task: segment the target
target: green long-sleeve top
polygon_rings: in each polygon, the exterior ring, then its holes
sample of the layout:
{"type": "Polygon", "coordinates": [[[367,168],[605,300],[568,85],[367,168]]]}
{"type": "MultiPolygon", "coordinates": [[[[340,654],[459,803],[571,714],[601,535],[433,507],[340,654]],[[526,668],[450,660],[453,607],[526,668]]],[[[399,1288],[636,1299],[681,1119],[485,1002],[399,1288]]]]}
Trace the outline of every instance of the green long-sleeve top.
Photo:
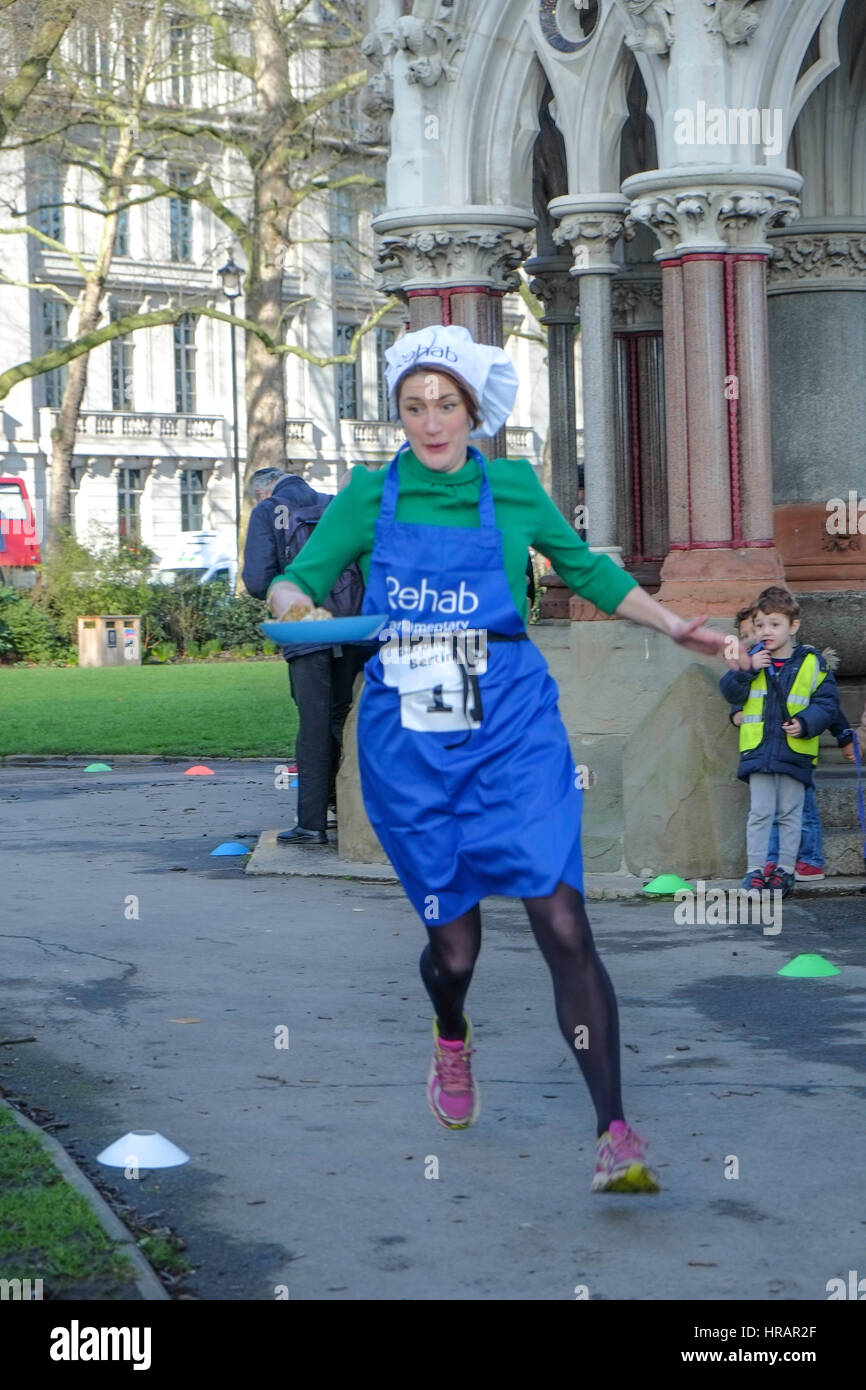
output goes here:
{"type": "MultiPolygon", "coordinates": [[[[594,554],[563,517],[539,482],[528,460],[499,459],[486,462],[493,497],[496,523],[502,534],[505,572],[517,611],[527,621],[526,566],[528,546],[549,558],[558,574],[573,591],[610,614],[637,583],[607,556],[594,554]]],[[[278,579],[288,579],[320,605],[344,569],[356,559],[366,583],[387,468],[372,471],[356,465],[349,482],[326,509],[307,543],[278,579]]],[[[435,526],[478,528],[480,523],[478,508],[481,472],[476,460],[470,458],[461,469],[445,474],[426,468],[408,449],[399,456],[399,492],[396,521],[435,526]]]]}

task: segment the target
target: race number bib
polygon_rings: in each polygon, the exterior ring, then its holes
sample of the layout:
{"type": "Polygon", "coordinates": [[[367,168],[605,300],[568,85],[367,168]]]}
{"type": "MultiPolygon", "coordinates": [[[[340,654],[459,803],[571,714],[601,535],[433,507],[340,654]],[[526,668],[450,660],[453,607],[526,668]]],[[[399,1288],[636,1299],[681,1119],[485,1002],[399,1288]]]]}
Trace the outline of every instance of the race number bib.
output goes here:
{"type": "Polygon", "coordinates": [[[404,694],[431,690],[438,686],[451,690],[463,688],[462,669],[476,675],[487,671],[487,651],[486,634],[477,630],[434,633],[412,633],[410,624],[403,623],[400,630],[391,627],[380,635],[383,639],[380,651],[384,683],[404,694]]]}
{"type": "Polygon", "coordinates": [[[480,727],[482,719],[475,717],[472,695],[467,700],[462,679],[456,688],[439,685],[430,689],[413,691],[401,694],[401,727],[420,732],[451,732],[472,730],[480,727]]]}

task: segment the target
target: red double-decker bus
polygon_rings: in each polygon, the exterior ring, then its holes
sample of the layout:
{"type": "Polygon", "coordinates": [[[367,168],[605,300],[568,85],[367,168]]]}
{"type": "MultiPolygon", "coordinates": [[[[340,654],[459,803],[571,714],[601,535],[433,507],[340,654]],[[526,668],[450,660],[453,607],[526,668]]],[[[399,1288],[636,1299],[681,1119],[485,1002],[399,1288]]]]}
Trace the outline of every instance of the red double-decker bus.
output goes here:
{"type": "Polygon", "coordinates": [[[26,586],[35,582],[35,568],[41,561],[35,515],[23,479],[12,476],[0,476],[0,583],[26,586]]]}

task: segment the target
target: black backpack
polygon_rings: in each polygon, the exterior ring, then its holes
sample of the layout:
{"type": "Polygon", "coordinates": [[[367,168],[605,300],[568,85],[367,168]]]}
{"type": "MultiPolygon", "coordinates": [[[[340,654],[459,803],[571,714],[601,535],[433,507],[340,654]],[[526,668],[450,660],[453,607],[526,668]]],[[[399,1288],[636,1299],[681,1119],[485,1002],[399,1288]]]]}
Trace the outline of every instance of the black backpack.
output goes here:
{"type": "MultiPolygon", "coordinates": [[[[275,513],[275,526],[283,569],[295,558],[309,539],[326,508],[333,499],[320,493],[321,501],[306,507],[293,508],[280,499],[274,499],[279,507],[283,507],[288,513],[288,526],[277,526],[275,513]]],[[[342,572],[322,605],[336,617],[353,616],[360,614],[364,596],[365,587],[359,567],[354,562],[342,572]]]]}

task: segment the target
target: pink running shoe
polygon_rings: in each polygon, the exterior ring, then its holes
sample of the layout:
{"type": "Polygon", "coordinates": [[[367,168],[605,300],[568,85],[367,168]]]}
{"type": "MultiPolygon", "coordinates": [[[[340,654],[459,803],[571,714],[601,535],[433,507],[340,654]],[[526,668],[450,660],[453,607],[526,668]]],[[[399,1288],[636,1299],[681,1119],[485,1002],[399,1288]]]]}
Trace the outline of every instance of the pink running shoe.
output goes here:
{"type": "Polygon", "coordinates": [[[480,1112],[480,1095],[472,1074],[470,1058],[474,1050],[471,1046],[471,1024],[467,1017],[464,1041],[440,1039],[437,1019],[433,1019],[434,1050],[427,1088],[428,1105],[438,1122],[449,1129],[460,1129],[468,1127],[476,1121],[480,1112]]]}
{"type": "Polygon", "coordinates": [[[661,1187],[658,1176],[645,1162],[646,1142],[622,1120],[613,1120],[608,1130],[598,1139],[596,1168],[591,1187],[593,1192],[644,1193],[657,1193],[661,1187]]]}

